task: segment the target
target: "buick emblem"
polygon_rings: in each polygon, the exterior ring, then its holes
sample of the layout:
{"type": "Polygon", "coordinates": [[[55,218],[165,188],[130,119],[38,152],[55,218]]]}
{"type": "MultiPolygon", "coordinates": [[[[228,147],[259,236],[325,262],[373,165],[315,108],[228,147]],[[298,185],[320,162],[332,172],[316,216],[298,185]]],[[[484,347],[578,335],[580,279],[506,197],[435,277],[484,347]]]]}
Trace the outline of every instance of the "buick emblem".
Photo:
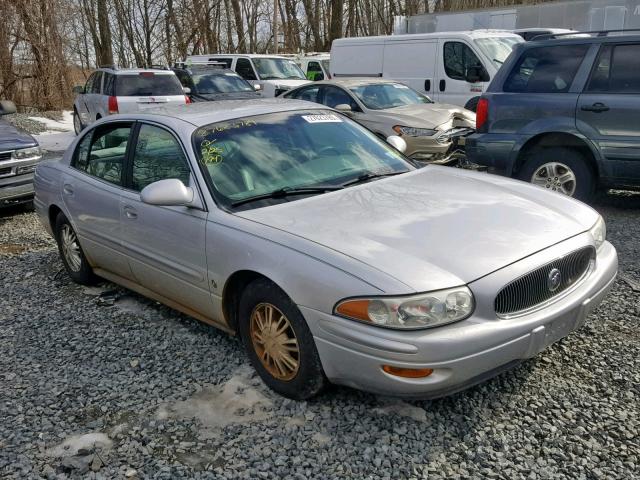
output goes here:
{"type": "Polygon", "coordinates": [[[553,292],[559,288],[562,279],[562,275],[559,269],[554,268],[548,273],[547,283],[547,287],[550,292],[553,292]]]}

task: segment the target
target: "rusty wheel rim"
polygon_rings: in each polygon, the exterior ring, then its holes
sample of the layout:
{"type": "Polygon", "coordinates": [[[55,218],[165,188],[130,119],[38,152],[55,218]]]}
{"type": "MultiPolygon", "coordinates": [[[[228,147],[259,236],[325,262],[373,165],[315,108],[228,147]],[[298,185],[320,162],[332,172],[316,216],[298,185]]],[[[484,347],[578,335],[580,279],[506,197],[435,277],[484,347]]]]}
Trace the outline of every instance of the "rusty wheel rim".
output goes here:
{"type": "Polygon", "coordinates": [[[274,305],[267,303],[260,303],[253,309],[250,319],[250,335],[253,348],[264,368],[275,378],[282,381],[288,381],[295,377],[299,369],[300,357],[299,346],[295,332],[288,318],[274,305]]]}

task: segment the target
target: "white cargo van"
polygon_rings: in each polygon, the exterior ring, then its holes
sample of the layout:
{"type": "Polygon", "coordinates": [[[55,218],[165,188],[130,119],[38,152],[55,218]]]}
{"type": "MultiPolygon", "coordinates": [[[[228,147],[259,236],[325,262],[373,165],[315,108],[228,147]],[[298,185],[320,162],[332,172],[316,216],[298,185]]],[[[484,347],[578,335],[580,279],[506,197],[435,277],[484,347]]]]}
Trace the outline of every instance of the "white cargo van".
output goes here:
{"type": "Polygon", "coordinates": [[[330,65],[331,75],[337,77],[365,76],[382,77],[402,82],[430,96],[434,101],[459,105],[474,111],[479,97],[510,53],[514,45],[524,41],[518,34],[497,30],[476,30],[464,32],[445,32],[336,39],[332,44],[330,65]]]}
{"type": "Polygon", "coordinates": [[[186,58],[183,64],[210,62],[224,63],[226,67],[234,71],[254,86],[258,85],[265,97],[274,97],[290,89],[309,82],[293,59],[275,55],[245,54],[210,54],[208,55],[193,55],[186,58]]]}

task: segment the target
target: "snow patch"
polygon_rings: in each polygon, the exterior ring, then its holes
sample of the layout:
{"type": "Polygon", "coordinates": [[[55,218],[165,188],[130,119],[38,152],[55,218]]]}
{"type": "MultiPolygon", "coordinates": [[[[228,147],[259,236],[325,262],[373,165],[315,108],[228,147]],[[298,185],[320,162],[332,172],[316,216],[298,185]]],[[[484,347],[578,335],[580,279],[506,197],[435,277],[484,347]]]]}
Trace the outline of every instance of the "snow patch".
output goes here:
{"type": "Polygon", "coordinates": [[[106,434],[99,432],[86,433],[88,434],[74,435],[66,438],[63,442],[47,451],[48,456],[57,458],[77,455],[79,450],[85,449],[90,450],[95,449],[104,452],[108,451],[112,446],[112,441],[108,438],[106,434]]]}
{"type": "Polygon", "coordinates": [[[197,419],[204,427],[200,434],[201,439],[211,438],[216,435],[216,431],[230,424],[239,423],[247,423],[265,420],[272,416],[271,408],[273,404],[271,400],[255,387],[260,384],[259,380],[252,378],[254,372],[248,367],[240,367],[227,382],[215,386],[207,387],[186,400],[167,405],[161,406],[156,413],[158,419],[162,420],[171,418],[178,419],[197,419]]]}

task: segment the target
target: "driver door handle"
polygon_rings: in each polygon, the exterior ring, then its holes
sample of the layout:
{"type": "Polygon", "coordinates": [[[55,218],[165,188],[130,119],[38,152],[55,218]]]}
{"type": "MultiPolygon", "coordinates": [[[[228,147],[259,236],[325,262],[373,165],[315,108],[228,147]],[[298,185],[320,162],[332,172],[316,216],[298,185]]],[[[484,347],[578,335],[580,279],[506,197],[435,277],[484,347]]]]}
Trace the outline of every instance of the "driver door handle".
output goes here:
{"type": "Polygon", "coordinates": [[[582,105],[580,110],[598,113],[608,111],[609,107],[603,103],[599,102],[597,102],[591,105],[582,105]]]}
{"type": "Polygon", "coordinates": [[[132,219],[133,219],[137,218],[137,214],[136,210],[132,207],[128,205],[123,207],[124,212],[127,218],[132,219]]]}

